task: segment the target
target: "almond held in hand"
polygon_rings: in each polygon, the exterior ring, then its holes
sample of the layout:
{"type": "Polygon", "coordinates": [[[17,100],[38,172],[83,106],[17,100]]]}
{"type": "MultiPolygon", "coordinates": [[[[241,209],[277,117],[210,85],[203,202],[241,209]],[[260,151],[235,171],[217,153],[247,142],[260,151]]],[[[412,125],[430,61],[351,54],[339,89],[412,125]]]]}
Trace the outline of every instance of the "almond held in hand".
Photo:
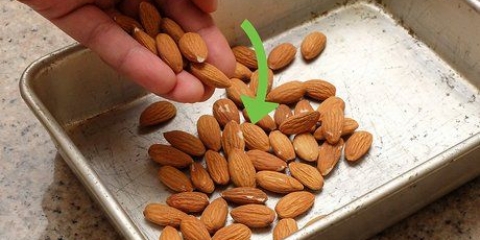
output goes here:
{"type": "Polygon", "coordinates": [[[155,38],[156,42],[156,46],[158,53],[159,57],[176,73],[180,73],[183,69],[184,64],[182,56],[175,42],[168,34],[160,33],[155,38]]]}
{"type": "Polygon", "coordinates": [[[190,32],[186,32],[180,39],[178,45],[181,52],[183,56],[191,62],[196,63],[204,63],[208,56],[208,49],[206,44],[202,37],[198,33],[190,32]]]}
{"type": "Polygon", "coordinates": [[[153,38],[155,38],[159,32],[160,25],[161,21],[161,16],[159,12],[155,6],[153,4],[146,1],[142,1],[139,5],[139,18],[141,23],[145,30],[145,32],[153,38]]]}
{"type": "Polygon", "coordinates": [[[224,73],[214,66],[210,64],[205,62],[203,63],[193,63],[192,61],[190,68],[190,73],[191,73],[200,80],[206,85],[213,87],[220,88],[227,88],[231,86],[230,80],[224,73]]]}

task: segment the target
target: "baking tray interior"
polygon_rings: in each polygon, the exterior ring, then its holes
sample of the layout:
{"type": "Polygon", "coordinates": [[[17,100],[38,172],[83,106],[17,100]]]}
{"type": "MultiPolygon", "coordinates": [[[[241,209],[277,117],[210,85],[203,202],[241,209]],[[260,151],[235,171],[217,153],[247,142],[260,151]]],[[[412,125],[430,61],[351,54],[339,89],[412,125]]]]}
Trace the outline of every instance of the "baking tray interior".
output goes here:
{"type": "MultiPolygon", "coordinates": [[[[257,1],[220,1],[220,9],[227,11],[214,16],[217,20],[230,19],[230,21],[218,21],[231,43],[247,43],[239,27],[243,17],[250,19],[259,29],[267,52],[280,43],[289,42],[298,47],[306,34],[315,30],[324,31],[328,40],[326,49],[319,58],[307,65],[298,53],[292,65],[275,75],[275,86],[293,80],[325,79],[337,86],[337,95],[346,101],[346,115],[357,120],[360,125],[359,129],[370,131],[374,136],[373,145],[368,155],[358,164],[349,164],[342,160],[332,174],[325,179],[325,187],[317,195],[313,209],[298,219],[298,226],[302,227],[310,220],[321,215],[333,215],[336,211],[391,182],[415,168],[431,161],[443,161],[442,154],[453,149],[461,152],[461,143],[480,135],[480,102],[478,70],[480,47],[469,38],[452,39],[455,31],[468,31],[451,25],[461,21],[457,19],[449,24],[434,13],[444,11],[467,20],[473,30],[479,20],[478,12],[464,1],[405,1],[400,5],[394,1],[356,1],[347,3],[331,1],[260,1],[256,7],[257,1]],[[442,32],[435,33],[445,39],[432,37],[432,29],[441,25],[445,24],[442,32]],[[255,14],[256,9],[268,9],[274,14],[255,14]],[[459,50],[469,50],[468,54],[459,50]]],[[[170,193],[157,179],[158,165],[148,158],[147,149],[152,143],[166,143],[161,132],[178,129],[196,134],[196,121],[202,114],[211,114],[211,106],[215,100],[225,96],[224,90],[218,90],[209,101],[193,104],[175,104],[178,111],[176,118],[169,123],[149,130],[139,129],[138,118],[144,107],[160,98],[148,93],[103,64],[99,58],[87,50],[75,47],[54,54],[43,61],[41,67],[36,67],[29,86],[44,109],[52,119],[48,119],[65,131],[67,139],[86,161],[86,166],[94,171],[93,178],[98,178],[98,184],[105,188],[118,204],[120,209],[113,210],[125,215],[141,233],[148,239],[158,239],[161,228],[145,221],[142,212],[146,204],[152,202],[164,202],[170,193]]],[[[254,239],[270,239],[270,229],[255,230],[254,239]]],[[[52,133],[52,137],[67,158],[69,149],[62,148],[64,140],[52,133]]],[[[81,174],[75,159],[69,159],[69,164],[77,174],[81,174]]],[[[266,204],[273,208],[279,196],[271,195],[266,204]]],[[[218,197],[218,190],[210,198],[218,197]]],[[[102,196],[95,196],[102,203],[102,196]]],[[[84,179],[92,176],[79,176],[84,179]]]]}

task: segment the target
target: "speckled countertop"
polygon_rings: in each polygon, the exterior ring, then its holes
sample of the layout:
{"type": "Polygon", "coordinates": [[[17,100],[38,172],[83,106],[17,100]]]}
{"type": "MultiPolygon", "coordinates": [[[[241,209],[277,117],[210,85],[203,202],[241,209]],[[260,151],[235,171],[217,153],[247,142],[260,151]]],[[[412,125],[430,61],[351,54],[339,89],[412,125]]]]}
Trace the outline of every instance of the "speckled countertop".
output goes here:
{"type": "MultiPolygon", "coordinates": [[[[24,69],[34,60],[54,50],[73,43],[71,39],[37,14],[18,2],[10,0],[4,0],[0,4],[0,137],[0,239],[116,239],[120,238],[97,205],[90,199],[85,190],[58,154],[48,134],[27,107],[21,98],[18,86],[20,76],[24,69]]],[[[477,178],[404,220],[380,233],[372,239],[480,239],[480,178],[477,178]]]]}

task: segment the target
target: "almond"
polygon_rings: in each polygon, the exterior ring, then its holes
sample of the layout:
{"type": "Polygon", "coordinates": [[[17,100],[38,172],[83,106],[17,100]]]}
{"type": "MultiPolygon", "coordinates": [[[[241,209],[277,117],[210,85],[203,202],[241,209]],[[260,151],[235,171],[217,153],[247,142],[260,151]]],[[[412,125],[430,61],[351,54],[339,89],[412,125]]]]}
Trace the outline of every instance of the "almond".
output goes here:
{"type": "Polygon", "coordinates": [[[307,113],[315,111],[308,100],[304,99],[299,101],[298,101],[295,106],[294,111],[294,115],[298,115],[303,113],[307,113]]]}
{"type": "Polygon", "coordinates": [[[183,59],[181,54],[175,42],[168,34],[160,33],[155,38],[156,42],[156,46],[158,53],[159,57],[176,73],[180,73],[183,69],[183,59]]]}
{"type": "Polygon", "coordinates": [[[297,231],[298,231],[298,227],[296,222],[294,219],[290,218],[284,218],[280,220],[279,220],[273,230],[273,240],[283,240],[297,231]]]}
{"type": "Polygon", "coordinates": [[[322,122],[322,134],[325,138],[330,144],[334,144],[338,142],[339,141],[342,134],[342,130],[343,126],[344,118],[343,110],[342,109],[338,107],[334,107],[329,111],[326,112],[323,117],[322,122]]]}
{"type": "Polygon", "coordinates": [[[233,77],[236,78],[240,79],[245,82],[249,82],[252,74],[252,71],[244,65],[238,62],[236,62],[236,65],[233,77]]]}
{"type": "Polygon", "coordinates": [[[224,73],[214,66],[210,64],[205,62],[203,63],[191,63],[190,72],[205,84],[212,87],[221,88],[227,88],[231,86],[230,80],[229,79],[224,73]]]}
{"type": "Polygon", "coordinates": [[[173,227],[169,226],[165,226],[161,234],[159,240],[180,240],[182,239],[179,234],[177,230],[173,227]]]}
{"type": "Polygon", "coordinates": [[[369,150],[371,146],[373,141],[373,137],[371,133],[364,131],[357,131],[352,134],[346,142],[345,145],[345,156],[348,161],[356,161],[363,157],[368,151],[369,150]]]}
{"type": "Polygon", "coordinates": [[[244,224],[238,223],[234,223],[230,225],[223,228],[222,228],[216,232],[212,239],[213,240],[250,240],[251,238],[252,233],[250,229],[246,226],[244,224]]]}
{"type": "Polygon", "coordinates": [[[247,204],[264,204],[267,200],[268,198],[266,193],[261,190],[257,188],[251,187],[235,187],[237,188],[228,189],[222,192],[221,195],[223,198],[229,202],[240,205],[247,204]]]}
{"type": "Polygon", "coordinates": [[[180,230],[185,240],[210,240],[211,238],[209,233],[204,223],[195,217],[193,216],[188,216],[183,219],[182,220],[180,226],[180,230]]]}
{"type": "Polygon", "coordinates": [[[304,59],[307,60],[311,60],[315,58],[325,49],[326,43],[326,37],[323,33],[316,31],[314,31],[307,35],[303,40],[301,44],[301,53],[304,59]]]}
{"type": "Polygon", "coordinates": [[[298,192],[293,192],[286,195],[279,200],[276,205],[275,210],[280,218],[294,218],[306,212],[312,207],[314,203],[315,197],[312,193],[305,191],[300,191],[298,192]]]}
{"type": "Polygon", "coordinates": [[[145,219],[151,222],[161,226],[167,226],[178,227],[183,218],[189,216],[185,213],[172,207],[163,204],[155,203],[149,203],[145,208],[143,212],[145,219]]]}
{"type": "Polygon", "coordinates": [[[189,192],[193,191],[193,186],[189,178],[182,172],[176,168],[171,166],[163,166],[159,169],[158,176],[159,178],[162,183],[170,189],[176,192],[189,192]]]}
{"type": "Polygon", "coordinates": [[[296,179],[285,174],[273,171],[259,171],[256,175],[257,184],[261,187],[269,191],[277,193],[288,193],[303,190],[304,186],[296,179]]]}
{"type": "Polygon", "coordinates": [[[225,158],[218,153],[210,150],[208,150],[205,155],[205,157],[208,173],[209,171],[210,176],[215,183],[220,185],[224,185],[228,184],[230,180],[230,176],[228,168],[228,164],[225,158]]]}
{"type": "Polygon", "coordinates": [[[287,119],[279,126],[279,130],[286,135],[297,134],[311,131],[314,127],[316,124],[318,120],[320,115],[317,111],[312,111],[314,112],[311,112],[295,115],[287,119]]]}
{"type": "MultiPolygon", "coordinates": [[[[349,118],[344,118],[341,137],[346,136],[352,134],[359,126],[357,122],[353,119],[349,118]]],[[[314,135],[315,139],[320,140],[324,140],[325,138],[323,135],[322,125],[315,130],[314,135]]]]}
{"type": "Polygon", "coordinates": [[[206,150],[204,145],[198,138],[191,134],[184,131],[178,130],[174,130],[172,131],[164,132],[163,135],[166,140],[174,147],[192,156],[203,156],[206,150]]]}
{"type": "MultiPolygon", "coordinates": [[[[256,125],[263,129],[265,132],[269,132],[275,130],[277,127],[274,121],[270,115],[265,115],[265,117],[264,117],[255,124],[256,125]]],[[[245,108],[242,112],[245,119],[245,121],[250,122],[250,119],[247,113],[246,109],[245,108]]]]}
{"type": "Polygon", "coordinates": [[[132,35],[134,39],[146,48],[151,52],[156,55],[157,55],[157,52],[155,39],[142,30],[138,28],[134,28],[132,35]]]}
{"type": "Polygon", "coordinates": [[[208,115],[202,115],[197,121],[197,130],[199,139],[203,142],[204,146],[210,149],[215,151],[219,151],[221,148],[221,131],[220,126],[216,119],[212,116],[208,115]]]}
{"type": "Polygon", "coordinates": [[[139,121],[140,126],[144,127],[147,126],[151,126],[163,123],[168,121],[175,117],[176,113],[176,109],[174,105],[167,101],[158,101],[151,104],[141,113],[139,121]]]}
{"type": "Polygon", "coordinates": [[[194,162],[194,163],[190,165],[190,172],[191,180],[195,188],[200,191],[209,194],[213,192],[215,188],[214,182],[213,181],[206,169],[199,163],[194,162]]]}
{"type": "Polygon", "coordinates": [[[255,173],[256,173],[255,169],[250,159],[247,154],[243,152],[244,151],[239,149],[233,148],[229,154],[228,161],[229,173],[232,181],[235,186],[242,187],[255,187],[256,185],[255,173]]]}
{"type": "Polygon", "coordinates": [[[190,32],[186,32],[180,39],[178,43],[180,51],[185,58],[192,62],[197,63],[204,63],[208,56],[208,49],[206,44],[202,37],[198,33],[190,32]]]}
{"type": "Polygon", "coordinates": [[[325,176],[329,174],[334,167],[335,167],[341,156],[342,150],[344,143],[345,142],[341,139],[335,144],[333,145],[329,144],[326,140],[319,148],[319,154],[317,163],[317,167],[321,175],[325,176]]]}
{"type": "Polygon", "coordinates": [[[295,56],[297,49],[290,43],[283,43],[279,45],[272,49],[268,56],[267,62],[270,69],[274,70],[278,70],[283,68],[290,64],[295,58],[295,56]]]}
{"type": "Polygon", "coordinates": [[[338,107],[343,110],[345,109],[345,104],[343,100],[341,98],[337,97],[329,97],[318,106],[317,110],[320,114],[320,120],[322,120],[322,119],[326,112],[327,112],[334,108],[338,107]]]}
{"type": "Polygon", "coordinates": [[[149,156],[156,162],[162,165],[171,166],[178,168],[184,168],[190,165],[194,160],[187,154],[171,146],[166,145],[162,144],[154,144],[149,147],[148,152],[149,156]]]}
{"type": "Polygon", "coordinates": [[[167,205],[168,205],[184,212],[189,213],[193,213],[202,212],[206,208],[209,203],[209,199],[207,195],[203,193],[197,192],[180,192],[182,193],[171,194],[166,200],[167,205]]]}
{"type": "Polygon", "coordinates": [[[305,92],[305,88],[302,82],[298,81],[291,81],[286,83],[285,83],[273,89],[268,93],[266,97],[266,101],[273,102],[288,104],[294,103],[298,101],[304,96],[305,92]]]}
{"type": "Polygon", "coordinates": [[[225,126],[222,137],[222,144],[223,150],[226,156],[229,156],[230,152],[234,149],[238,149],[243,151],[245,147],[245,143],[244,139],[243,134],[238,123],[234,121],[229,121],[225,126]]]}
{"type": "Polygon", "coordinates": [[[139,22],[132,18],[122,14],[118,14],[113,17],[113,19],[117,24],[118,25],[128,33],[131,34],[133,34],[133,30],[136,28],[143,30],[143,28],[139,22]]]}
{"type": "Polygon", "coordinates": [[[245,122],[240,125],[241,132],[242,131],[245,142],[246,147],[250,149],[257,149],[263,151],[268,151],[270,150],[270,146],[269,139],[266,133],[258,126],[248,122],[245,122]]]}
{"type": "Polygon", "coordinates": [[[145,32],[153,38],[159,33],[159,29],[161,20],[161,16],[159,12],[155,6],[151,3],[146,1],[142,1],[139,5],[139,19],[145,30],[145,32]]]}
{"type": "Polygon", "coordinates": [[[292,112],[289,106],[284,104],[280,104],[275,111],[274,116],[275,122],[278,126],[282,123],[288,118],[292,116],[293,116],[292,112]]]}
{"type": "Polygon", "coordinates": [[[312,190],[316,191],[321,189],[324,185],[324,181],[322,176],[318,170],[314,167],[310,165],[302,163],[297,162],[293,162],[289,164],[289,168],[292,176],[299,181],[305,186],[312,190]]]}
{"type": "Polygon", "coordinates": [[[242,96],[256,97],[253,91],[241,80],[236,78],[232,78],[230,79],[231,85],[230,87],[226,89],[226,93],[227,97],[233,101],[238,107],[242,107],[243,109],[243,103],[241,97],[242,96]]]}
{"type": "Polygon", "coordinates": [[[287,161],[294,160],[296,156],[295,153],[294,148],[289,138],[281,132],[277,130],[270,132],[269,137],[270,145],[271,145],[274,152],[276,156],[285,161],[287,161]]]}
{"type": "Polygon", "coordinates": [[[267,152],[266,152],[259,150],[251,150],[247,152],[247,153],[254,166],[257,171],[265,170],[276,171],[283,171],[287,166],[286,162],[279,158],[267,152]]]}
{"type": "Polygon", "coordinates": [[[330,97],[335,96],[336,92],[336,90],[335,86],[330,83],[326,81],[317,79],[312,79],[314,80],[309,80],[304,82],[304,84],[306,91],[306,95],[314,99],[322,101],[330,97]]]}
{"type": "Polygon", "coordinates": [[[205,209],[202,214],[200,218],[200,219],[205,225],[210,234],[214,233],[219,229],[225,226],[226,221],[228,216],[228,207],[227,203],[223,198],[219,197],[211,202],[205,209]]]}
{"type": "Polygon", "coordinates": [[[305,160],[305,161],[312,162],[316,161],[318,157],[318,144],[315,139],[311,133],[303,133],[295,135],[295,136],[293,140],[293,145],[296,155],[301,158],[305,160]]]}
{"type": "Polygon", "coordinates": [[[236,59],[236,61],[242,64],[251,69],[258,69],[257,58],[254,50],[248,47],[244,46],[237,46],[232,48],[232,51],[236,59]]]}
{"type": "MultiPolygon", "coordinates": [[[[249,88],[255,93],[257,92],[258,86],[259,80],[258,82],[259,77],[259,73],[257,69],[256,71],[253,72],[250,78],[249,88]]],[[[274,75],[273,71],[269,69],[268,68],[267,88],[267,92],[268,94],[271,90],[273,85],[274,75]]]]}
{"type": "Polygon", "coordinates": [[[220,126],[224,127],[229,121],[234,121],[238,123],[240,123],[240,117],[239,112],[237,107],[233,101],[229,99],[219,99],[214,102],[212,109],[213,109],[213,115],[220,125],[220,126]]]}
{"type": "Polygon", "coordinates": [[[275,212],[271,209],[264,205],[258,204],[247,204],[235,208],[231,210],[230,214],[235,221],[239,223],[245,224],[247,226],[251,228],[261,228],[269,226],[273,222],[275,218],[275,212]]]}
{"type": "Polygon", "coordinates": [[[171,36],[173,40],[177,43],[178,43],[180,39],[185,33],[181,26],[179,25],[173,20],[169,18],[162,18],[162,20],[160,26],[160,30],[165,33],[171,36]]]}

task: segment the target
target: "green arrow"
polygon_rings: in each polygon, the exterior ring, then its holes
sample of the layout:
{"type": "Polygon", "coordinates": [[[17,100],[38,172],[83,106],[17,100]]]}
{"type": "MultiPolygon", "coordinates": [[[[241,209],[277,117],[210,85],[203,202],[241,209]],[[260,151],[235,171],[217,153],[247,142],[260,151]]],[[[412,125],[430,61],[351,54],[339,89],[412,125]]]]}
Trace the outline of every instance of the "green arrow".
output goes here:
{"type": "Polygon", "coordinates": [[[278,103],[266,102],[265,100],[267,92],[268,80],[268,69],[266,56],[262,41],[258,33],[252,24],[248,20],[244,20],[241,27],[245,32],[250,40],[255,50],[258,64],[259,77],[257,91],[255,98],[249,97],[245,95],[242,95],[241,98],[251,122],[254,124],[260,120],[264,117],[269,113],[274,110],[278,107],[278,103]]]}

